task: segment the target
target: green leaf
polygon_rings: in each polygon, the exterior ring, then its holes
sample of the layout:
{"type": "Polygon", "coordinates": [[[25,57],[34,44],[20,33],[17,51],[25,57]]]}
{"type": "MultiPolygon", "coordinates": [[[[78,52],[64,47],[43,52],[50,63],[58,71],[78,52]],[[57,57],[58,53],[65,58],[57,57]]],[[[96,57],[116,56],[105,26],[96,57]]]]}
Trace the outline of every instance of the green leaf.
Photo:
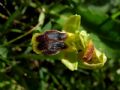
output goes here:
{"type": "Polygon", "coordinates": [[[8,52],[7,48],[0,46],[0,59],[1,57],[4,61],[7,57],[8,52]]]}
{"type": "Polygon", "coordinates": [[[93,34],[91,34],[92,39],[96,48],[101,51],[105,53],[108,58],[113,58],[111,59],[115,58],[113,59],[119,59],[120,58],[119,53],[120,55],[120,50],[119,49],[115,50],[117,49],[113,49],[111,48],[102,41],[100,39],[97,35],[93,34]]]}
{"type": "Polygon", "coordinates": [[[21,13],[22,7],[19,8],[9,17],[7,21],[3,26],[1,30],[1,32],[4,32],[11,29],[7,29],[13,24],[13,22],[21,13]]]}
{"type": "Polygon", "coordinates": [[[98,10],[94,8],[85,8],[81,7],[81,8],[79,7],[80,12],[82,19],[82,25],[84,25],[87,31],[97,34],[106,45],[107,45],[111,48],[116,49],[118,50],[120,45],[120,36],[119,27],[120,25],[119,21],[118,23],[119,19],[115,18],[119,16],[119,10],[117,13],[113,14],[113,17],[111,18],[107,15],[108,14],[104,12],[98,9],[98,10]],[[113,19],[114,18],[116,19],[113,19]]]}
{"type": "MultiPolygon", "coordinates": [[[[98,9],[90,8],[88,8],[78,7],[78,9],[83,21],[81,21],[85,23],[88,24],[88,23],[85,22],[89,22],[90,24],[99,25],[100,24],[108,18],[108,16],[102,11],[98,9]]],[[[89,25],[85,25],[87,26],[89,25]]]]}
{"type": "Polygon", "coordinates": [[[51,30],[52,26],[51,22],[48,22],[42,29],[42,31],[51,30]]]}
{"type": "Polygon", "coordinates": [[[60,4],[56,4],[50,7],[50,11],[48,11],[52,14],[57,14],[64,10],[64,9],[68,7],[65,6],[60,4]]]}

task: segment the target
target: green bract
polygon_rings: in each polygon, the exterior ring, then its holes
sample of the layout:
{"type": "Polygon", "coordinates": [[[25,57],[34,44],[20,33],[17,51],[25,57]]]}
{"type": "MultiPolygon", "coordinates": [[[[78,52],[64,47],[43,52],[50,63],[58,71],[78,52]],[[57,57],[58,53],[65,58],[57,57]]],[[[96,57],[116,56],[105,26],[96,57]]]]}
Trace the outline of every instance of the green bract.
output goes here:
{"type": "MultiPolygon", "coordinates": [[[[80,30],[80,18],[82,18],[78,15],[72,15],[65,23],[63,27],[62,33],[63,32],[65,32],[67,35],[67,39],[66,37],[65,43],[68,47],[67,49],[63,50],[59,53],[55,55],[54,55],[51,57],[58,56],[57,58],[61,60],[63,64],[71,70],[73,71],[78,69],[81,68],[90,69],[94,69],[102,67],[105,63],[107,59],[104,53],[103,53],[96,49],[89,35],[86,31],[80,30]]],[[[37,47],[39,43],[39,42],[36,41],[36,37],[42,34],[36,33],[38,34],[34,34],[32,38],[33,50],[34,51],[38,54],[42,54],[40,50],[37,49],[37,47]]],[[[47,56],[46,54],[45,58],[47,56]]]]}

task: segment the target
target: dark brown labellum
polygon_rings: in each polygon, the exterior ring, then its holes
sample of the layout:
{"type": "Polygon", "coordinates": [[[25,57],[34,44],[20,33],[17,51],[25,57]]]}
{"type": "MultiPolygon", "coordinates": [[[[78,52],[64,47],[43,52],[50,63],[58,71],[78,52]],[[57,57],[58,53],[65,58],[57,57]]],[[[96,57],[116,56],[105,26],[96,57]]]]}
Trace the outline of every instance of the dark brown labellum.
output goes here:
{"type": "Polygon", "coordinates": [[[47,31],[43,34],[37,37],[36,40],[39,42],[38,49],[42,51],[43,54],[48,55],[52,55],[56,54],[60,52],[60,50],[68,48],[67,47],[67,46],[64,42],[64,41],[67,37],[66,33],[62,33],[56,30],[49,30],[51,31],[47,31]]]}

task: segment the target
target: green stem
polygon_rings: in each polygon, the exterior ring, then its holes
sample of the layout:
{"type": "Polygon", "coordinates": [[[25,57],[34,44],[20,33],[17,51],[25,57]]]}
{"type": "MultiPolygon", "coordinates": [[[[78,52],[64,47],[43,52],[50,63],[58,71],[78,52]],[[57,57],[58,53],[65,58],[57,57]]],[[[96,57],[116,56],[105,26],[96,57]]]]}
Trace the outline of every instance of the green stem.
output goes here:
{"type": "Polygon", "coordinates": [[[27,32],[21,35],[14,39],[13,39],[10,41],[4,44],[3,46],[6,46],[22,38],[33,32],[39,25],[40,27],[40,23],[38,23],[38,24],[27,32]]]}
{"type": "Polygon", "coordinates": [[[35,29],[43,25],[45,17],[45,15],[43,11],[42,11],[39,18],[38,24],[27,32],[21,35],[16,38],[11,40],[12,41],[7,42],[4,44],[2,45],[5,46],[6,46],[24,37],[31,33],[35,30],[37,30],[35,29]]]}

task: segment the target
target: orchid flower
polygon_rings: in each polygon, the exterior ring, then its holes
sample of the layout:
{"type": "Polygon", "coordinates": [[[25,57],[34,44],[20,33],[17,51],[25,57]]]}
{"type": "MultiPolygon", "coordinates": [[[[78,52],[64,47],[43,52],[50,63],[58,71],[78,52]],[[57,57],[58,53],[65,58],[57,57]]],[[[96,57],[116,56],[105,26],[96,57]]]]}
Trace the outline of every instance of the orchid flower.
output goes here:
{"type": "Polygon", "coordinates": [[[62,30],[61,31],[55,30],[49,30],[45,32],[41,33],[35,33],[32,38],[32,41],[33,51],[38,54],[42,56],[42,58],[46,57],[51,58],[55,57],[61,61],[66,67],[72,71],[77,70],[80,68],[89,69],[96,69],[101,67],[104,66],[105,63],[107,59],[106,55],[102,52],[95,48],[95,46],[90,36],[85,30],[81,30],[80,25],[80,19],[81,19],[80,15],[71,15],[66,21],[64,25],[62,30]]]}

